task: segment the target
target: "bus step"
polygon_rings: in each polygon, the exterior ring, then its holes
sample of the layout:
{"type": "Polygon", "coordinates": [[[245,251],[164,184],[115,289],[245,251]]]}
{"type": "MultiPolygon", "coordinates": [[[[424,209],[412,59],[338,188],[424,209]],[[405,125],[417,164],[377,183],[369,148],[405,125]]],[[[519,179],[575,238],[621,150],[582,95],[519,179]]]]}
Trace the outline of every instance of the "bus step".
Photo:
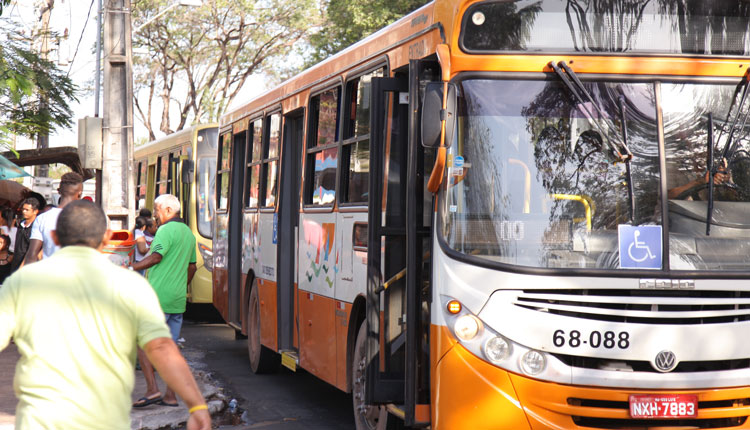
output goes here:
{"type": "Polygon", "coordinates": [[[281,351],[281,364],[291,370],[295,372],[299,363],[299,358],[297,352],[292,350],[281,351]]]}

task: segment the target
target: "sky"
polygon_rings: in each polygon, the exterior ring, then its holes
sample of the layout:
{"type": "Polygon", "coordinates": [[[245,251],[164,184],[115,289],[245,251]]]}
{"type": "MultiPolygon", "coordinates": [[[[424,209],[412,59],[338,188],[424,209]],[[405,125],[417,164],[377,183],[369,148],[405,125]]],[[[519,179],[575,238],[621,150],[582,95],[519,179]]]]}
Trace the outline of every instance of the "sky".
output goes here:
{"type": "MultiPolygon", "coordinates": [[[[70,77],[79,88],[78,101],[71,102],[71,107],[74,113],[74,126],[70,129],[57,131],[50,135],[50,146],[77,146],[77,120],[86,116],[94,116],[95,101],[94,96],[94,79],[96,67],[96,58],[94,54],[97,26],[97,0],[55,0],[50,22],[51,31],[63,35],[67,29],[69,36],[55,51],[50,54],[50,59],[58,63],[61,70],[68,72],[70,77]]],[[[3,15],[15,21],[29,34],[39,23],[39,13],[37,7],[42,4],[43,0],[16,0],[3,15]]],[[[262,77],[257,76],[247,81],[240,94],[235,100],[240,101],[252,96],[264,90],[266,86],[262,77]]],[[[136,116],[134,126],[135,142],[148,136],[146,129],[136,116]]],[[[27,139],[18,139],[16,149],[30,149],[33,143],[27,139]]],[[[155,123],[157,129],[161,107],[154,108],[155,123]]],[[[157,132],[157,139],[161,135],[157,132]]]]}

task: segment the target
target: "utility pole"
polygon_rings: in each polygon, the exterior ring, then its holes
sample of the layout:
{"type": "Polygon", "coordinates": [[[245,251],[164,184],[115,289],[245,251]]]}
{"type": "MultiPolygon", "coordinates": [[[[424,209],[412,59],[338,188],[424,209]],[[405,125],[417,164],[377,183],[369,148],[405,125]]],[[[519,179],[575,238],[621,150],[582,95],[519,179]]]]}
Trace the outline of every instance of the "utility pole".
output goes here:
{"type": "Polygon", "coordinates": [[[133,176],[133,97],[130,0],[105,0],[103,35],[104,73],[103,79],[102,170],[96,175],[101,191],[100,202],[103,209],[110,219],[110,229],[129,229],[135,212],[135,207],[133,176]]]}
{"type": "MultiPolygon", "coordinates": [[[[39,52],[41,57],[47,61],[49,57],[49,24],[51,12],[54,6],[54,0],[42,0],[40,3],[41,14],[39,19],[40,23],[41,40],[39,52]]],[[[37,135],[37,149],[43,150],[49,148],[49,133],[45,131],[37,135]]],[[[35,167],[35,177],[49,177],[49,165],[44,164],[35,167]]],[[[46,97],[42,97],[40,101],[42,106],[45,107],[47,103],[46,97]]]]}

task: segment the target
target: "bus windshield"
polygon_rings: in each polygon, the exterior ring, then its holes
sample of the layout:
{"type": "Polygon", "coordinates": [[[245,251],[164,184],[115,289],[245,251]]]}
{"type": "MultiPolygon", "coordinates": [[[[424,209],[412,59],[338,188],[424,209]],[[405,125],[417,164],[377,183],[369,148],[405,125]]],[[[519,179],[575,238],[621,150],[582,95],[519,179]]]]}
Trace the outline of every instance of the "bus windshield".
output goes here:
{"type": "Polygon", "coordinates": [[[448,151],[447,175],[440,210],[442,236],[450,249],[491,262],[545,268],[714,270],[747,270],[750,259],[750,220],[742,214],[750,210],[749,147],[746,130],[735,132],[738,148],[727,161],[719,160],[737,104],[737,84],[592,81],[583,82],[594,100],[582,103],[571,96],[568,89],[558,80],[467,79],[459,82],[458,130],[448,151]],[[709,145],[713,145],[718,173],[714,176],[713,211],[710,235],[706,235],[707,198],[707,156],[709,145]],[[625,126],[629,148],[633,154],[629,176],[624,163],[614,163],[606,142],[620,139],[625,126]],[[657,111],[663,114],[665,172],[660,168],[657,111]],[[661,179],[666,175],[668,226],[663,225],[661,179]],[[709,138],[709,112],[712,116],[713,142],[709,138]],[[663,246],[663,231],[668,228],[668,246],[663,246]],[[633,196],[631,201],[628,181],[632,181],[633,196]],[[622,259],[620,249],[629,251],[622,259]],[[584,104],[596,103],[596,109],[584,104]]]}
{"type": "Polygon", "coordinates": [[[218,129],[214,127],[200,130],[198,134],[196,165],[197,185],[197,208],[198,230],[201,235],[207,238],[212,238],[212,224],[215,207],[215,195],[216,157],[218,145],[218,129]]]}

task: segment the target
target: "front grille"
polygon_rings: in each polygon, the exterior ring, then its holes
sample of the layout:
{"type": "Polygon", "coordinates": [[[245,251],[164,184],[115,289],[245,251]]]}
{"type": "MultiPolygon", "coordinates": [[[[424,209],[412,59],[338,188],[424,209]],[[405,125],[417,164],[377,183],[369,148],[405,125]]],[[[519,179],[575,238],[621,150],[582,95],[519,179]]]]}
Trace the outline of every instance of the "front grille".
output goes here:
{"type": "MultiPolygon", "coordinates": [[[[610,360],[598,358],[578,356],[553,353],[553,355],[568,366],[577,368],[594,369],[604,370],[610,367],[609,361],[617,363],[620,367],[635,372],[641,372],[658,373],[648,361],[630,360],[610,360]]],[[[686,373],[705,372],[724,371],[750,368],[750,359],[729,359],[727,360],[703,361],[681,361],[671,373],[686,373]]]]}
{"type": "MultiPolygon", "coordinates": [[[[747,421],[747,416],[700,419],[650,419],[608,418],[585,416],[572,416],[573,421],[577,426],[601,429],[645,429],[657,427],[675,428],[679,427],[705,429],[718,429],[735,427],[743,425],[747,421]]],[[[615,410],[627,412],[629,408],[628,402],[575,398],[568,398],[567,401],[570,406],[575,406],[605,409],[611,411],[615,410]]],[[[715,408],[743,408],[750,405],[750,398],[698,402],[699,411],[705,411],[715,408]]]]}
{"type": "Polygon", "coordinates": [[[750,320],[750,292],[742,291],[670,290],[660,290],[638,289],[634,290],[614,289],[586,289],[582,290],[522,290],[513,302],[514,305],[525,309],[590,320],[626,323],[655,324],[674,324],[685,325],[730,323],[750,320]]]}

